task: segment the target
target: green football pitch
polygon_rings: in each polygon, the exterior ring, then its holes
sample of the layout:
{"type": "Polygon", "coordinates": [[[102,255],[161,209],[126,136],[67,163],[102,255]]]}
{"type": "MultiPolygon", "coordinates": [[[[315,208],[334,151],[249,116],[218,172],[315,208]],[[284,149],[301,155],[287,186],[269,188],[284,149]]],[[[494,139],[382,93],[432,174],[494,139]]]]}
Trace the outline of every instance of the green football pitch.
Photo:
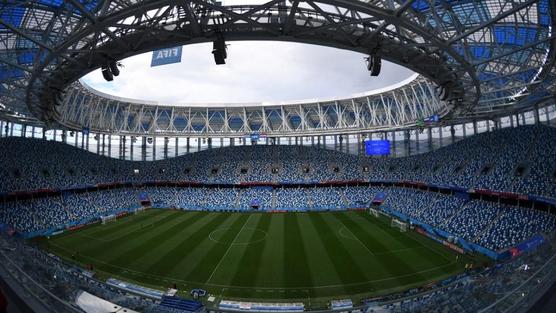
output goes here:
{"type": "Polygon", "coordinates": [[[364,211],[355,211],[300,213],[216,213],[153,209],[103,225],[99,224],[39,241],[44,248],[68,260],[84,265],[92,265],[100,278],[113,277],[164,290],[176,284],[179,289],[185,291],[195,288],[203,288],[218,298],[274,301],[293,300],[305,302],[309,306],[317,307],[328,299],[348,297],[357,301],[362,298],[395,292],[436,281],[463,271],[465,263],[471,261],[467,255],[457,258],[455,253],[443,246],[412,231],[403,232],[390,226],[390,220],[385,217],[377,218],[364,211]]]}

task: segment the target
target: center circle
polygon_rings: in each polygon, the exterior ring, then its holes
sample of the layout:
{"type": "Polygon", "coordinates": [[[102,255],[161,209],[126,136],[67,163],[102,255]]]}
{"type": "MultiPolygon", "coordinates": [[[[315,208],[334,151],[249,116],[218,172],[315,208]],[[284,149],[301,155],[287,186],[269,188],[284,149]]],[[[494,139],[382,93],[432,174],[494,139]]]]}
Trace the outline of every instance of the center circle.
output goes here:
{"type": "Polygon", "coordinates": [[[257,243],[262,241],[266,239],[267,232],[256,228],[243,227],[245,228],[235,227],[226,227],[224,228],[219,228],[211,232],[208,237],[212,241],[216,243],[228,245],[247,245],[257,243]],[[246,233],[245,230],[249,230],[254,231],[249,236],[249,238],[244,238],[247,236],[242,236],[242,233],[246,233]]]}

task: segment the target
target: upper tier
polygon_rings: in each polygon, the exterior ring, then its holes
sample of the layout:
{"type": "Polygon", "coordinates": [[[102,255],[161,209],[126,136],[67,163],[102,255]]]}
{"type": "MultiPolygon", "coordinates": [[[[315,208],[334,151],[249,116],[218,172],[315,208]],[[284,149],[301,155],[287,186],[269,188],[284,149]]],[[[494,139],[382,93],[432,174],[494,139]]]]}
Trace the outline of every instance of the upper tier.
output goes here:
{"type": "Polygon", "coordinates": [[[424,154],[403,158],[372,158],[352,155],[319,148],[300,146],[239,146],[208,150],[162,161],[142,162],[123,161],[97,155],[62,143],[24,138],[4,138],[0,140],[0,161],[3,165],[0,169],[0,193],[45,188],[67,188],[113,182],[141,182],[157,180],[236,184],[244,182],[311,182],[349,180],[375,181],[380,180],[403,180],[420,181],[433,184],[469,188],[480,188],[545,196],[556,197],[556,128],[542,126],[523,126],[473,136],[443,148],[424,154]]]}

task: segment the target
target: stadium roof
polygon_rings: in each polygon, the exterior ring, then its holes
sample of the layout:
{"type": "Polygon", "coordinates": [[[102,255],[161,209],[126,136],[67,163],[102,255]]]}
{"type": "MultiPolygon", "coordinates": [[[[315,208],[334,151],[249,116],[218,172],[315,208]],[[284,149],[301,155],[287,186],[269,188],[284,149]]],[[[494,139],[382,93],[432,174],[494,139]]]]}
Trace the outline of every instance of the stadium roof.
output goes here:
{"type": "Polygon", "coordinates": [[[231,135],[242,132],[261,131],[278,134],[356,131],[413,126],[417,120],[435,112],[455,121],[481,117],[491,117],[554,101],[556,71],[554,67],[556,46],[555,23],[556,2],[549,0],[338,0],[294,1],[274,0],[262,4],[236,5],[203,0],[102,1],[92,0],[10,0],[0,3],[0,117],[14,121],[79,129],[87,126],[96,131],[142,134],[188,134],[193,133],[231,135]],[[288,103],[272,106],[246,106],[242,110],[236,106],[175,108],[108,98],[79,84],[78,78],[108,62],[160,48],[215,40],[219,35],[228,40],[280,40],[319,44],[376,55],[414,70],[422,76],[405,85],[382,94],[314,103],[288,103]],[[450,99],[441,102],[436,95],[435,86],[443,86],[450,90],[450,99]]]}

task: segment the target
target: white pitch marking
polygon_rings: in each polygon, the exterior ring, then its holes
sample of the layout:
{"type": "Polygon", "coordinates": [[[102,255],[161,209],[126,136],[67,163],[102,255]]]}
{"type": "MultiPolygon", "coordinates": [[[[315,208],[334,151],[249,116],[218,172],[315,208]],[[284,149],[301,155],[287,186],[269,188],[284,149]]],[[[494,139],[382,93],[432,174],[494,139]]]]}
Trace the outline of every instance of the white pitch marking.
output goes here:
{"type": "Polygon", "coordinates": [[[247,225],[249,220],[253,215],[251,214],[243,225],[239,232],[238,232],[226,251],[225,253],[220,260],[207,280],[206,283],[210,282],[210,281],[222,262],[225,258],[231,249],[234,245],[234,243],[244,229],[246,225],[247,225]]]}
{"type": "Polygon", "coordinates": [[[356,240],[373,256],[375,255],[358,237],[340,220],[338,219],[343,226],[353,237],[356,240]]]}

